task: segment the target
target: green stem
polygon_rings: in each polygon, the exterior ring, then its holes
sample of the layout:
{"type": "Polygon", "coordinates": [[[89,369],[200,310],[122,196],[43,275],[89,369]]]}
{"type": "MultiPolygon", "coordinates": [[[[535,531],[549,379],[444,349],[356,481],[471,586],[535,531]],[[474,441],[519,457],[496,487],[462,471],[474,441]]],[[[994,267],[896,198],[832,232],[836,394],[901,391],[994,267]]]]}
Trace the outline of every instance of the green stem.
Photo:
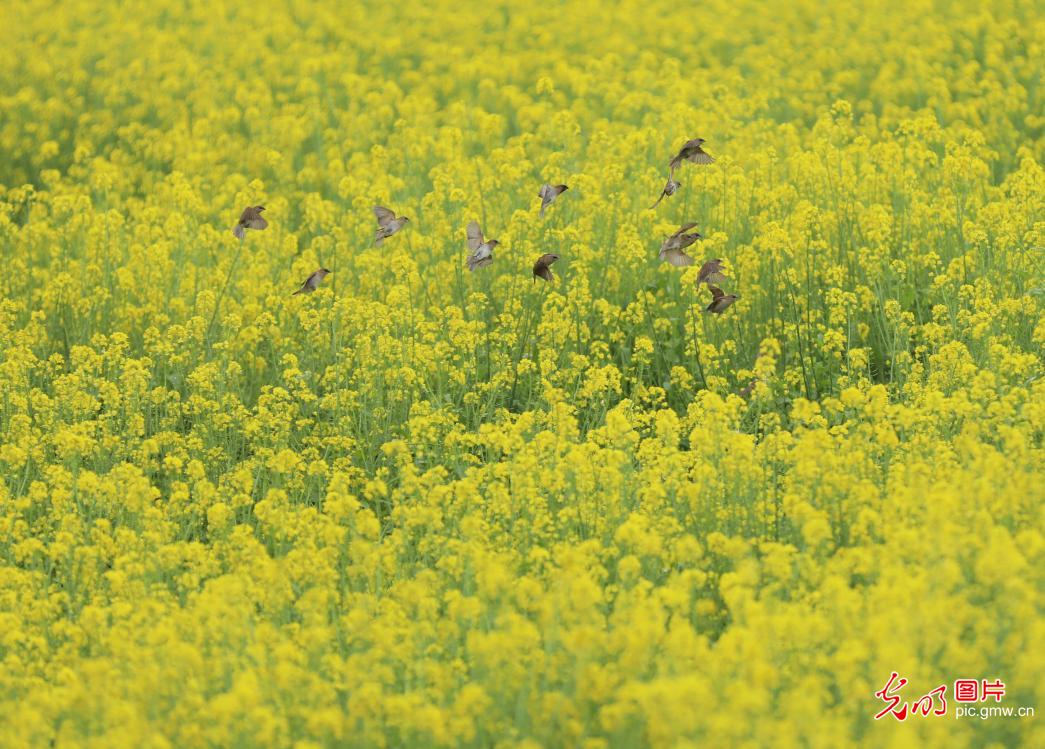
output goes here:
{"type": "Polygon", "coordinates": [[[230,283],[233,271],[237,265],[243,246],[244,242],[241,238],[236,256],[230,266],[225,280],[216,302],[205,336],[205,343],[209,354],[211,347],[211,342],[210,335],[215,322],[220,310],[221,303],[230,283]]]}

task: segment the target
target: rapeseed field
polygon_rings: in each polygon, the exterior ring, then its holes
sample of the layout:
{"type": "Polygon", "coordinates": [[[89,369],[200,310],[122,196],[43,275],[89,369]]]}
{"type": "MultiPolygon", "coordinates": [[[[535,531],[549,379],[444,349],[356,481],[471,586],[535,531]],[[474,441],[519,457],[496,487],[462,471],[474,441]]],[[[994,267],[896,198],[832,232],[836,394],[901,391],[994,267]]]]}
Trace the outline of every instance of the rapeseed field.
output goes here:
{"type": "Polygon", "coordinates": [[[1031,0],[820,2],[469,2],[128,2],[13,0],[0,16],[0,747],[269,747],[962,747],[1045,746],[1043,716],[962,715],[988,706],[1045,709],[1045,378],[1045,205],[1042,5],[1031,0]]]}

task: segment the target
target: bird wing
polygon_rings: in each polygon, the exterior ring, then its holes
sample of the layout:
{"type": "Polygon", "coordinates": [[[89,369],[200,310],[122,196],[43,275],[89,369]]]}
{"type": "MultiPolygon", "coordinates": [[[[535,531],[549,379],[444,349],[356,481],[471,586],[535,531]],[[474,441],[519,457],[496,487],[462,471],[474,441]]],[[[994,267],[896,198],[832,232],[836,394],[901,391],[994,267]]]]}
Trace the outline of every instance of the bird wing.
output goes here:
{"type": "Polygon", "coordinates": [[[713,303],[718,301],[724,297],[724,292],[720,288],[713,286],[708,285],[713,297],[713,303]]]}
{"type": "Polygon", "coordinates": [[[696,151],[687,158],[693,163],[700,164],[710,164],[714,162],[715,159],[698,147],[696,151]]]}
{"type": "Polygon", "coordinates": [[[542,201],[539,213],[541,217],[543,217],[547,208],[553,201],[557,195],[552,186],[547,184],[542,186],[539,192],[539,196],[542,201]]]}
{"type": "Polygon", "coordinates": [[[268,227],[268,222],[260,215],[255,213],[255,215],[245,223],[246,227],[253,230],[262,230],[268,227]]]}
{"type": "Polygon", "coordinates": [[[698,274],[698,283],[702,283],[709,280],[713,275],[718,273],[720,266],[717,261],[712,260],[704,263],[701,267],[698,274]]]}
{"type": "Polygon", "coordinates": [[[478,222],[473,220],[468,225],[466,230],[467,238],[467,243],[470,250],[475,251],[484,243],[483,234],[479,225],[478,222]]]}
{"type": "Polygon", "coordinates": [[[468,257],[466,262],[469,270],[474,272],[477,269],[487,266],[493,262],[493,257],[492,252],[488,247],[475,252],[468,257]]]}
{"type": "Polygon", "coordinates": [[[385,227],[393,220],[395,219],[395,213],[389,209],[381,206],[373,206],[373,212],[380,226],[385,227]]]}
{"type": "Polygon", "coordinates": [[[239,219],[239,223],[245,225],[259,214],[253,206],[249,206],[244,208],[239,219]]]}
{"type": "Polygon", "coordinates": [[[689,223],[682,226],[675,232],[670,236],[677,237],[686,231],[698,225],[694,222],[695,223],[689,223]]]}
{"type": "Polygon", "coordinates": [[[667,262],[676,267],[684,267],[693,265],[695,261],[683,251],[679,249],[670,249],[660,251],[660,259],[667,262]]]}

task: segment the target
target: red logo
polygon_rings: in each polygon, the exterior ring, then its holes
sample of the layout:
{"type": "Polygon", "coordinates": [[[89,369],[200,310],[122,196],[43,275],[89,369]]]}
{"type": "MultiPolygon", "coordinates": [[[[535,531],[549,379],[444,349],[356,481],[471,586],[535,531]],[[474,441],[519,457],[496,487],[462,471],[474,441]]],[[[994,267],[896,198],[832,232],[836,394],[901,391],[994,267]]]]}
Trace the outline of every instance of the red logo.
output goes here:
{"type": "MultiPolygon", "coordinates": [[[[946,684],[942,684],[919,698],[909,703],[903,701],[898,692],[909,682],[906,678],[901,677],[894,670],[884,686],[873,695],[886,704],[875,716],[876,721],[890,714],[898,721],[903,722],[910,716],[920,715],[924,717],[930,715],[939,716],[947,714],[946,684]]],[[[971,679],[958,679],[953,682],[954,698],[957,703],[969,703],[988,702],[992,696],[995,703],[1001,702],[1005,694],[1005,685],[997,677],[994,681],[971,679]]],[[[958,717],[981,714],[1010,710],[1013,708],[972,708],[959,704],[957,708],[958,717]]],[[[1033,714],[1033,708],[1022,708],[1017,710],[1016,715],[1033,714]]],[[[1008,712],[997,713],[1007,715],[1008,712]]]]}
{"type": "Polygon", "coordinates": [[[957,702],[974,702],[978,701],[978,697],[979,681],[972,679],[959,679],[954,682],[954,697],[957,702]]]}
{"type": "Polygon", "coordinates": [[[910,704],[904,703],[899,695],[895,693],[907,684],[907,679],[898,676],[894,670],[885,686],[875,693],[876,696],[888,705],[875,715],[876,721],[888,714],[892,714],[895,719],[902,722],[906,720],[909,714],[927,716],[931,713],[937,716],[943,715],[947,713],[946,690],[946,685],[942,684],[910,704]],[[933,708],[938,700],[939,705],[933,708]]]}
{"type": "Polygon", "coordinates": [[[994,683],[988,683],[986,679],[982,681],[981,701],[986,701],[988,697],[994,697],[996,702],[1000,702],[1005,693],[1005,685],[997,678],[994,683]]]}

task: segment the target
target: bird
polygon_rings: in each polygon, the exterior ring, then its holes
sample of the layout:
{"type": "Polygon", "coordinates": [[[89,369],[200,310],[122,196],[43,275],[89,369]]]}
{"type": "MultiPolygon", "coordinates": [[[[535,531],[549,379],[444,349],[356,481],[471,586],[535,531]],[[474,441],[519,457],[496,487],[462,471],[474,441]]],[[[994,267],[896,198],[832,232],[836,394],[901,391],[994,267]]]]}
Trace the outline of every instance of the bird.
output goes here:
{"type": "Polygon", "coordinates": [[[681,183],[677,181],[671,176],[669,174],[669,178],[660,196],[650,208],[651,210],[657,206],[665,197],[669,197],[675,194],[679,187],[681,187],[681,183]]]}
{"type": "Polygon", "coordinates": [[[323,280],[332,271],[321,267],[310,275],[304,282],[299,289],[291,295],[295,295],[314,292],[323,280]]]}
{"type": "Polygon", "coordinates": [[[720,314],[722,313],[739,298],[737,294],[725,294],[719,287],[708,285],[713,297],[712,302],[706,307],[705,311],[709,313],[720,314]]]}
{"type": "Polygon", "coordinates": [[[389,209],[381,206],[374,206],[373,211],[377,219],[379,226],[375,234],[375,245],[380,246],[384,240],[397,232],[409,223],[410,219],[404,216],[397,218],[395,213],[389,209]]]}
{"type": "Polygon", "coordinates": [[[490,265],[493,261],[493,248],[500,244],[498,240],[485,240],[480,226],[477,221],[473,220],[467,225],[467,242],[470,253],[467,259],[467,268],[473,272],[477,269],[490,265]]]}
{"type": "Polygon", "coordinates": [[[696,138],[686,142],[675,157],[669,163],[669,169],[672,174],[681,164],[683,160],[687,160],[693,163],[702,164],[710,164],[714,162],[714,158],[709,155],[702,149],[702,145],[706,142],[704,138],[696,138]]]}
{"type": "Polygon", "coordinates": [[[560,259],[559,254],[549,253],[541,256],[535,263],[533,267],[533,278],[534,282],[539,277],[548,282],[552,281],[554,277],[550,269],[551,265],[560,259]]]}
{"type": "Polygon", "coordinates": [[[241,240],[245,239],[246,229],[259,230],[263,230],[268,227],[268,222],[261,215],[266,207],[259,205],[257,206],[249,206],[244,209],[237,224],[232,230],[233,235],[241,240]]]}
{"type": "Polygon", "coordinates": [[[709,285],[721,283],[725,281],[726,277],[723,271],[723,259],[714,259],[705,262],[698,271],[697,285],[705,283],[709,285]]]}
{"type": "Polygon", "coordinates": [[[659,255],[660,261],[666,261],[675,266],[682,267],[693,265],[695,261],[685,253],[684,249],[703,237],[697,231],[689,234],[685,233],[697,224],[689,223],[681,227],[664,241],[660,249],[659,255]]]}
{"type": "Polygon", "coordinates": [[[539,215],[543,217],[547,208],[554,202],[559,195],[569,189],[567,185],[563,184],[557,185],[543,184],[539,190],[538,195],[542,200],[539,215]]]}

